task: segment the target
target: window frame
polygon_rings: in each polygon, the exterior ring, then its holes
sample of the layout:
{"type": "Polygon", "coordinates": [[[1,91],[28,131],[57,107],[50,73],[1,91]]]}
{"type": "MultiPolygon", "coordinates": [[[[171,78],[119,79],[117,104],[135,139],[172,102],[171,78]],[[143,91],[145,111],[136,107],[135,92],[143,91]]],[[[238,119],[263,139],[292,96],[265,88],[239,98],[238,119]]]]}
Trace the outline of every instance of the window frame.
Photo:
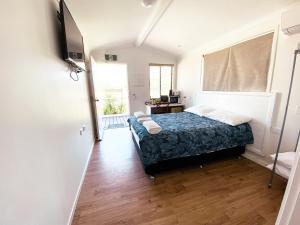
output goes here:
{"type": "Polygon", "coordinates": [[[161,67],[166,66],[172,67],[171,68],[171,79],[170,90],[172,90],[173,86],[173,82],[174,66],[176,65],[172,64],[165,64],[153,63],[149,63],[149,67],[148,65],[149,71],[149,91],[150,99],[159,99],[157,98],[152,98],[151,95],[151,85],[150,72],[150,68],[151,66],[155,66],[159,67],[159,72],[160,70],[159,75],[160,76],[159,79],[160,80],[159,87],[159,92],[161,97],[161,67]]]}

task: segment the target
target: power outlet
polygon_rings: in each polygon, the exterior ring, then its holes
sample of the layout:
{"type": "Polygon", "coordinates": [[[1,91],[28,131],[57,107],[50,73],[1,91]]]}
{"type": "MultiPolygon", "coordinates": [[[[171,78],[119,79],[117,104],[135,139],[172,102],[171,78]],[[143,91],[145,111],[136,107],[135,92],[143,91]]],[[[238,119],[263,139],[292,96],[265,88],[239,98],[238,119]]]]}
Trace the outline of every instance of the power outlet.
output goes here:
{"type": "Polygon", "coordinates": [[[299,104],[296,108],[296,115],[300,115],[300,106],[299,104]]]}

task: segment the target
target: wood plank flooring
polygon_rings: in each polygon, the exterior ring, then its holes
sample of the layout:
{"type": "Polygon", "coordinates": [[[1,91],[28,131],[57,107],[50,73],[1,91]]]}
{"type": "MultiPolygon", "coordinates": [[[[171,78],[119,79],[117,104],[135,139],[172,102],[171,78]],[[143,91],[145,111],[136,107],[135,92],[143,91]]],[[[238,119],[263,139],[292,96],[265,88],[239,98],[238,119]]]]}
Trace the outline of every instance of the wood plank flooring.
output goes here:
{"type": "Polygon", "coordinates": [[[80,196],[72,225],[178,225],[274,225],[284,192],[286,182],[278,177],[275,178],[272,190],[267,188],[267,181],[270,174],[268,170],[244,158],[225,160],[206,165],[201,169],[197,167],[182,169],[160,174],[153,184],[144,173],[128,129],[105,130],[105,138],[101,143],[96,145],[91,160],[80,196]]]}

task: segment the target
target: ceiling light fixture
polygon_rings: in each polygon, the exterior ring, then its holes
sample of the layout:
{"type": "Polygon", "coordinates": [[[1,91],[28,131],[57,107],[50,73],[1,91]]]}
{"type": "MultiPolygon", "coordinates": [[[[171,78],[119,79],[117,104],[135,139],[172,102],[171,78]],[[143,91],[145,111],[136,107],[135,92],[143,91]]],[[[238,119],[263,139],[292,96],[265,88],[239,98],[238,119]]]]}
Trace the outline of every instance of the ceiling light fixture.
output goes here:
{"type": "Polygon", "coordinates": [[[156,0],[142,0],[141,3],[142,6],[146,8],[148,8],[152,7],[156,0]]]}

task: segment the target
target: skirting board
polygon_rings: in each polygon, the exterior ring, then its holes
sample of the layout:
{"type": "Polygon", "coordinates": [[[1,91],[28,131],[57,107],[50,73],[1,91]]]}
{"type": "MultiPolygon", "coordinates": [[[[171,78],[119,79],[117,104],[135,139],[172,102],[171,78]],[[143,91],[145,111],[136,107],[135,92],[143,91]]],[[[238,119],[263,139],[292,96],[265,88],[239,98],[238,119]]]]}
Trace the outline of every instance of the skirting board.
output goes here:
{"type": "Polygon", "coordinates": [[[265,157],[258,154],[256,154],[248,150],[245,150],[247,151],[243,154],[243,158],[244,157],[264,167],[268,164],[268,160],[265,157]]]}
{"type": "Polygon", "coordinates": [[[95,144],[95,142],[94,141],[90,150],[86,164],[80,182],[76,195],[75,200],[73,204],[72,208],[68,221],[68,225],[72,225],[73,220],[77,204],[81,191],[86,174],[90,161],[93,151],[95,144]]]}

